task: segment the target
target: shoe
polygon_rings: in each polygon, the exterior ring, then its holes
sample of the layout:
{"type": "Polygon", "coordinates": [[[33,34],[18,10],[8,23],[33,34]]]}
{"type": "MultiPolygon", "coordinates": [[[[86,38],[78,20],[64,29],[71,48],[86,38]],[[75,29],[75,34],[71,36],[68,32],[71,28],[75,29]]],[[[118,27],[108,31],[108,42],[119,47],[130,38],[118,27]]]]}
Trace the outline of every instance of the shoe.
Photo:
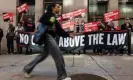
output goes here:
{"type": "Polygon", "coordinates": [[[128,56],[133,56],[132,54],[128,54],[128,56]]]}
{"type": "Polygon", "coordinates": [[[24,77],[27,78],[31,78],[31,75],[29,73],[25,72],[24,73],[24,77]]]}
{"type": "Polygon", "coordinates": [[[119,56],[123,56],[123,54],[119,54],[119,56]]]}
{"type": "Polygon", "coordinates": [[[68,77],[64,79],[62,80],[72,80],[72,79],[68,77]]]}
{"type": "Polygon", "coordinates": [[[100,56],[103,56],[103,53],[99,53],[100,56]]]}
{"type": "Polygon", "coordinates": [[[11,55],[11,53],[7,53],[7,55],[11,55]]]}
{"type": "Polygon", "coordinates": [[[109,53],[106,54],[109,56],[111,56],[111,54],[109,53]]]}
{"type": "Polygon", "coordinates": [[[9,54],[13,54],[15,53],[11,53],[9,54]]]}

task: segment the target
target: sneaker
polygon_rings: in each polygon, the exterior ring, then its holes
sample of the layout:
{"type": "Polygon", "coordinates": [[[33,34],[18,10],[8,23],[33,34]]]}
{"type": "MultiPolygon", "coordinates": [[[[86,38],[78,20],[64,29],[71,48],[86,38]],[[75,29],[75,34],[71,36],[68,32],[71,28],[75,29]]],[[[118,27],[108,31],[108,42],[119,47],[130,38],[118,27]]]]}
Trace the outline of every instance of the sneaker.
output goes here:
{"type": "Polygon", "coordinates": [[[31,78],[31,75],[28,73],[24,72],[24,77],[27,78],[31,78]]]}
{"type": "Polygon", "coordinates": [[[72,80],[72,79],[68,77],[64,79],[62,80],[72,80]]]}
{"type": "Polygon", "coordinates": [[[133,56],[133,54],[126,54],[129,56],[133,56]]]}
{"type": "Polygon", "coordinates": [[[9,54],[13,54],[15,53],[11,53],[9,54]]]}

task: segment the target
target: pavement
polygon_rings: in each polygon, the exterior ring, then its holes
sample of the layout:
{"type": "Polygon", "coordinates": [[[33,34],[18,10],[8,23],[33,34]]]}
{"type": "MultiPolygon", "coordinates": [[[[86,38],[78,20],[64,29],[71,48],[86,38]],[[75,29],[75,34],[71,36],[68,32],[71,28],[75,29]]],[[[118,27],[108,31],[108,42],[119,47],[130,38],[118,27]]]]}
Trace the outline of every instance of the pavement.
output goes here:
{"type": "MultiPolygon", "coordinates": [[[[66,68],[68,75],[74,77],[76,73],[76,75],[80,76],[80,79],[74,79],[74,78],[71,80],[104,80],[99,77],[102,77],[108,80],[133,80],[133,57],[131,56],[123,55],[125,56],[100,56],[82,55],[74,55],[76,56],[70,55],[64,55],[65,60],[66,64],[66,68]],[[96,77],[96,74],[99,78],[100,79],[90,79],[96,77]],[[85,74],[86,76],[86,73],[88,77],[83,76],[85,74]],[[80,75],[81,73],[82,75],[82,76],[80,75]],[[73,60],[74,57],[74,62],[73,60]],[[85,79],[82,79],[83,78],[85,79]]],[[[26,79],[23,77],[23,73],[22,71],[23,67],[27,64],[32,60],[34,59],[36,55],[0,55],[0,80],[56,80],[56,76],[57,76],[55,65],[53,60],[50,55],[45,61],[44,61],[37,66],[36,67],[32,73],[32,78],[30,79],[26,79]]]]}

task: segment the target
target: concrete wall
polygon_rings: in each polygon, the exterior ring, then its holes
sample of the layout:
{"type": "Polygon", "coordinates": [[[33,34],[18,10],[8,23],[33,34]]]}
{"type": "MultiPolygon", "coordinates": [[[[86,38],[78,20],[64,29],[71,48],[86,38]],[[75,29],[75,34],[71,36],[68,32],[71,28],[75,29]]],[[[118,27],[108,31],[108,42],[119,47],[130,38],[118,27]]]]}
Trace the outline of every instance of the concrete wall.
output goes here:
{"type": "MultiPolygon", "coordinates": [[[[119,5],[119,1],[117,0],[109,0],[108,5],[108,11],[116,10],[120,9],[118,7],[119,5]]],[[[116,27],[117,25],[118,27],[119,22],[117,21],[113,21],[116,27]]]]}
{"type": "Polygon", "coordinates": [[[14,26],[16,23],[16,0],[0,0],[0,27],[3,29],[4,33],[4,37],[2,41],[2,50],[6,50],[7,49],[6,44],[6,38],[5,38],[7,27],[8,29],[8,23],[3,21],[2,14],[5,12],[12,12],[13,14],[14,26]]]}
{"type": "Polygon", "coordinates": [[[35,0],[35,24],[37,22],[39,18],[42,14],[44,10],[43,7],[44,9],[43,5],[44,7],[44,0],[35,0]]]}

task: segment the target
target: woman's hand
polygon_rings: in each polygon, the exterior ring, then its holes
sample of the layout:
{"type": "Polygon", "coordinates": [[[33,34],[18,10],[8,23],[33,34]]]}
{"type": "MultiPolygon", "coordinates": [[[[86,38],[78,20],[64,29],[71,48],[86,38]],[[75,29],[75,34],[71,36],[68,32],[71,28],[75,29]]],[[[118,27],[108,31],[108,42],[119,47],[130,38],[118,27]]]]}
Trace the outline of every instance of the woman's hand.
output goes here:
{"type": "Polygon", "coordinates": [[[72,38],[74,38],[75,34],[73,33],[69,33],[69,36],[72,38]]]}

